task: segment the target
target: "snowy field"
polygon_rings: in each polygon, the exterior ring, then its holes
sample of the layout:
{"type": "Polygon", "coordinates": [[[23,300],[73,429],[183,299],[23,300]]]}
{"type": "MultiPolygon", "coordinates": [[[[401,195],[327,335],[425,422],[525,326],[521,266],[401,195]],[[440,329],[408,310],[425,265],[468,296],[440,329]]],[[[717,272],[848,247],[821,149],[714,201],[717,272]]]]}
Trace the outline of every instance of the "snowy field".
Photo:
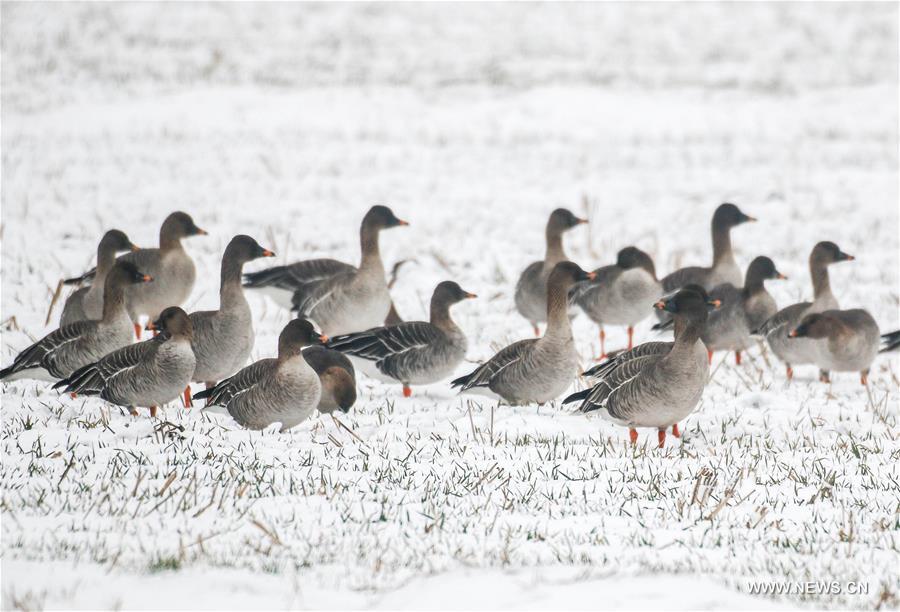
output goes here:
{"type": "MultiPolygon", "coordinates": [[[[566,236],[568,255],[587,269],[612,262],[618,249],[633,243],[652,254],[660,273],[710,259],[709,218],[718,203],[731,200],[759,220],[732,233],[739,263],[767,254],[790,279],[767,284],[780,306],[811,297],[806,257],[817,240],[832,240],[858,259],[830,268],[841,306],[868,308],[885,331],[899,327],[897,5],[889,4],[400,5],[2,4],[2,364],[56,326],[60,305],[45,323],[57,282],[90,266],[102,231],[120,227],[139,245],[154,246],[163,216],[183,208],[211,235],[186,242],[200,274],[188,309],[216,307],[219,258],[234,233],[250,233],[284,262],[322,256],[357,262],[359,219],[372,203],[386,203],[412,224],[381,236],[387,264],[408,259],[391,293],[404,319],[424,318],[433,285],[449,277],[482,297],[456,306],[452,314],[469,336],[469,369],[510,341],[530,336],[530,325],[515,313],[512,292],[519,271],[543,253],[543,227],[552,208],[565,205],[591,222],[566,236]]],[[[719,353],[701,405],[683,425],[684,437],[657,451],[655,431],[642,430],[638,448],[627,446],[627,431],[554,405],[503,407],[459,398],[444,383],[418,389],[406,400],[398,388],[360,377],[358,402],[347,416],[316,418],[287,433],[242,431],[227,415],[170,405],[155,419],[135,418],[96,399],[62,397],[40,382],[2,384],[2,608],[573,608],[897,608],[900,604],[900,359],[881,357],[864,389],[855,374],[836,374],[831,386],[817,382],[815,367],[799,367],[791,385],[770,353],[756,348],[739,367],[719,353]],[[756,583],[839,582],[838,591],[752,595],[756,583]]],[[[271,355],[289,314],[255,293],[256,358],[271,355]]],[[[597,330],[581,315],[573,324],[584,367],[598,351],[597,330]]],[[[639,342],[655,338],[648,318],[635,333],[639,342]]],[[[624,329],[608,329],[611,348],[624,344],[624,329]]]]}

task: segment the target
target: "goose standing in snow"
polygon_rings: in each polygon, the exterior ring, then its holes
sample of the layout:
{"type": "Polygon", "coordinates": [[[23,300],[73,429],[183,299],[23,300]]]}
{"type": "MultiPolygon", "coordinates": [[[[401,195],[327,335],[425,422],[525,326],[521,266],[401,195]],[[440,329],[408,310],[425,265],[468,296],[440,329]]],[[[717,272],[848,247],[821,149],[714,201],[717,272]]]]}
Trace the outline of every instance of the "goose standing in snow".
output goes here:
{"type": "Polygon", "coordinates": [[[263,429],[276,422],[281,423],[283,432],[304,421],[317,410],[321,393],[321,385],[319,377],[303,356],[303,346],[325,343],[327,338],[318,334],[311,323],[304,319],[293,319],[281,332],[278,343],[278,357],[260,360],[244,368],[231,377],[220,382],[214,387],[196,394],[193,399],[208,398],[207,405],[223,405],[235,420],[244,427],[257,430],[263,429]]]}
{"type": "Polygon", "coordinates": [[[162,333],[152,339],[127,346],[111,353],[94,363],[84,366],[56,384],[54,388],[65,387],[66,392],[88,395],[98,395],[108,402],[128,408],[133,415],[137,414],[136,407],[149,407],[151,416],[155,416],[157,407],[177,398],[189,382],[195,366],[195,358],[191,345],[192,327],[191,320],[181,308],[176,306],[164,309],[153,326],[162,333]]]}
{"type": "Polygon", "coordinates": [[[429,322],[404,322],[397,325],[373,328],[362,332],[335,337],[330,340],[327,347],[347,354],[360,370],[377,379],[402,383],[404,398],[411,395],[410,384],[429,384],[443,379],[451,375],[464,358],[467,348],[466,337],[450,316],[449,310],[451,305],[476,296],[463,290],[455,281],[444,281],[437,285],[431,297],[429,322]]]}
{"type": "Polygon", "coordinates": [[[388,290],[379,247],[379,234],[384,229],[408,225],[406,221],[398,219],[390,208],[378,205],[371,208],[363,219],[360,229],[360,237],[362,257],[359,268],[331,259],[308,260],[245,275],[245,287],[264,290],[279,303],[289,306],[301,317],[313,320],[326,335],[353,333],[383,324],[391,310],[392,303],[388,290]]]}
{"type": "MultiPolygon", "coordinates": [[[[711,229],[713,252],[713,261],[711,267],[694,266],[681,268],[664,277],[661,281],[665,294],[673,293],[687,284],[698,284],[708,291],[721,284],[727,283],[740,288],[743,280],[741,270],[734,257],[730,233],[732,228],[747,222],[753,222],[757,220],[745,214],[735,204],[723,203],[715,210],[711,223],[711,229]]],[[[661,322],[671,318],[668,312],[658,310],[657,315],[661,322]]]]}
{"type": "Polygon", "coordinates": [[[770,258],[760,255],[754,259],[748,268],[743,288],[739,288],[727,283],[720,285],[709,292],[710,297],[722,301],[722,307],[709,315],[707,322],[701,336],[708,350],[708,358],[711,362],[713,352],[723,350],[735,352],[735,363],[741,365],[741,352],[749,347],[752,341],[751,332],[777,312],[777,304],[765,288],[764,281],[772,279],[784,279],[788,278],[779,272],[770,258]]]}
{"type": "MultiPolygon", "coordinates": [[[[191,216],[183,212],[173,212],[164,221],[159,232],[159,248],[146,248],[122,255],[117,260],[130,262],[155,279],[153,285],[143,285],[130,287],[126,290],[127,308],[134,325],[134,332],[137,338],[141,338],[140,318],[145,315],[152,321],[157,319],[162,310],[170,306],[183,304],[190,295],[195,281],[196,271],[193,260],[185,251],[181,243],[182,238],[197,235],[207,235],[206,231],[196,226],[191,216]]],[[[97,271],[91,270],[77,280],[84,280],[94,275],[97,271]]]]}
{"type": "MultiPolygon", "coordinates": [[[[66,299],[60,319],[60,327],[84,320],[97,320],[102,317],[103,305],[103,291],[106,277],[116,262],[116,255],[121,252],[132,251],[139,251],[138,247],[132,243],[125,233],[116,229],[106,231],[97,248],[97,263],[95,275],[90,285],[78,288],[66,299]]],[[[64,280],[64,284],[75,284],[80,283],[80,278],[64,280]]]]}
{"type": "MultiPolygon", "coordinates": [[[[237,234],[229,243],[222,258],[220,278],[220,310],[194,312],[190,314],[193,330],[192,345],[196,358],[196,367],[191,382],[205,382],[207,388],[213,387],[217,381],[230,376],[244,366],[249,358],[255,340],[250,309],[241,282],[243,265],[258,258],[275,256],[273,252],[260,246],[252,237],[237,234]]],[[[184,406],[192,406],[190,386],[184,389],[184,406]]]]}
{"type": "Polygon", "coordinates": [[[709,367],[705,347],[699,336],[707,320],[707,305],[718,306],[717,300],[708,300],[700,293],[691,289],[682,289],[673,296],[657,303],[655,308],[664,309],[673,314],[675,331],[674,342],[651,342],[642,344],[584,373],[599,378],[599,382],[591,388],[569,395],[563,403],[581,401],[580,412],[600,411],[602,418],[629,428],[631,444],[636,444],[638,435],[635,427],[653,427],[658,429],[658,444],[660,448],[664,446],[667,428],[671,427],[673,436],[680,437],[678,423],[693,412],[701,397],[709,375],[709,367]]]}
{"type": "Polygon", "coordinates": [[[112,351],[130,343],[132,331],[131,320],[126,309],[126,287],[154,280],[130,262],[118,261],[104,280],[104,301],[100,320],[83,320],[59,328],[21,352],[15,359],[12,365],[0,371],[0,380],[16,380],[20,378],[37,378],[42,380],[53,381],[69,376],[73,371],[102,357],[112,351]]]}
{"type": "Polygon", "coordinates": [[[355,371],[351,361],[340,352],[317,345],[307,347],[303,351],[303,357],[319,377],[321,388],[321,394],[317,409],[320,413],[327,414],[340,410],[346,413],[355,403],[357,396],[356,390],[355,371]]]}
{"type": "Polygon", "coordinates": [[[578,363],[578,357],[574,345],[570,320],[568,314],[568,293],[573,284],[586,280],[592,280],[597,276],[592,272],[586,272],[573,262],[560,262],[553,268],[547,283],[547,330],[543,337],[518,341],[504,348],[468,375],[452,380],[451,386],[460,388],[461,392],[470,390],[501,398],[511,404],[544,403],[555,399],[570,385],[576,374],[578,363]]]}
{"type": "MultiPolygon", "coordinates": [[[[789,333],[798,326],[805,315],[839,308],[838,302],[831,290],[828,268],[831,264],[843,261],[853,261],[854,257],[845,253],[833,242],[823,241],[815,245],[809,257],[809,266],[813,289],[813,301],[797,303],[780,310],[761,325],[755,332],[765,337],[773,353],[785,364],[787,378],[791,379],[793,375],[793,365],[815,363],[817,351],[822,342],[808,338],[790,338],[789,333]]],[[[827,380],[828,372],[823,370],[820,374],[820,379],[827,380]]]]}
{"type": "Polygon", "coordinates": [[[527,266],[520,276],[515,289],[515,303],[518,312],[532,324],[536,337],[540,334],[538,323],[547,321],[547,281],[551,272],[558,263],[569,260],[563,248],[562,234],[578,225],[587,223],[586,219],[578,218],[566,208],[558,208],[551,213],[545,229],[546,249],[544,261],[536,261],[527,266]]]}
{"type": "Polygon", "coordinates": [[[591,320],[598,325],[601,349],[600,359],[606,358],[604,325],[627,325],[628,341],[628,350],[633,347],[633,328],[637,323],[651,315],[653,306],[663,292],[661,282],[657,280],[654,263],[648,254],[635,247],[631,246],[618,251],[616,264],[595,269],[596,280],[588,283],[582,283],[573,290],[573,298],[591,320]]]}
{"type": "MultiPolygon", "coordinates": [[[[866,385],[870,367],[878,353],[894,350],[900,347],[900,330],[880,335],[879,327],[872,316],[862,308],[849,310],[830,310],[806,315],[798,326],[789,333],[790,338],[810,338],[824,341],[815,352],[815,362],[824,372],[839,371],[851,371],[860,372],[861,384],[866,385]],[[884,345],[879,352],[879,346],[882,341],[884,345]]],[[[830,382],[830,377],[825,377],[822,382],[830,382]]]]}

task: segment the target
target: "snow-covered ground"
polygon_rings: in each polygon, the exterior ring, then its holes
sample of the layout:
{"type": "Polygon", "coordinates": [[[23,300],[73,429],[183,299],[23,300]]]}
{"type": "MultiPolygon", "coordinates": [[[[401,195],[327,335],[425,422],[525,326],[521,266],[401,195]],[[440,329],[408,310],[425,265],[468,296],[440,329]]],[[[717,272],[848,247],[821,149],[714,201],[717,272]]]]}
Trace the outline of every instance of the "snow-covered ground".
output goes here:
{"type": "MultiPolygon", "coordinates": [[[[117,226],[139,244],[153,245],[163,216],[183,208],[211,235],[187,242],[201,274],[188,308],[216,306],[219,257],[231,235],[249,232],[285,262],[320,255],[356,261],[358,219],[372,203],[385,202],[412,225],[382,235],[387,261],[407,260],[392,294],[404,319],[424,318],[433,285],[449,277],[482,296],[452,311],[469,338],[471,365],[531,330],[513,308],[512,289],[520,269],[543,253],[543,225],[550,210],[564,204],[592,221],[566,236],[568,255],[587,268],[609,263],[620,247],[634,243],[652,254],[660,272],[710,260],[709,217],[718,202],[734,201],[760,221],[734,230],[740,263],[766,253],[790,279],[768,285],[781,306],[810,296],[807,255],[817,240],[832,239],[858,260],[832,267],[832,281],[842,305],[869,308],[884,330],[898,328],[897,7],[891,4],[453,4],[415,5],[4,4],[2,8],[2,363],[55,326],[60,306],[44,324],[58,280],[89,267],[101,232],[117,226]]],[[[227,415],[168,406],[156,420],[130,417],[96,399],[62,397],[42,383],[22,381],[2,386],[2,606],[29,608],[92,607],[535,608],[897,607],[900,603],[900,418],[897,356],[878,359],[867,391],[853,374],[837,374],[832,385],[818,384],[814,367],[800,367],[791,385],[770,355],[754,349],[740,368],[720,354],[699,410],[683,424],[684,437],[657,451],[652,430],[630,449],[626,431],[558,407],[499,407],[459,398],[444,383],[418,389],[406,400],[396,387],[361,378],[359,402],[347,416],[317,418],[286,434],[241,431],[227,415]],[[840,583],[839,592],[751,596],[754,581],[840,583]],[[867,594],[850,593],[856,581],[868,584],[867,594]]],[[[255,294],[256,357],[270,355],[289,314],[255,294]]],[[[585,367],[598,349],[596,331],[583,315],[573,325],[585,367]]],[[[611,346],[622,345],[625,332],[610,328],[611,346]]],[[[652,339],[649,319],[637,331],[638,340],[652,339]]]]}

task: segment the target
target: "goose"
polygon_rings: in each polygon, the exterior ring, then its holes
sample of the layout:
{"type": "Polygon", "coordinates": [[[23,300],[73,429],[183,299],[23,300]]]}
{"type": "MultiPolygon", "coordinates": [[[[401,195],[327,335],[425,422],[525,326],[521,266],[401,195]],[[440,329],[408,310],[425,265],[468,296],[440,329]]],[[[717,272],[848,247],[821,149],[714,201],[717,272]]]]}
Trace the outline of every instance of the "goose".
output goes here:
{"type": "MultiPolygon", "coordinates": [[[[839,309],[838,302],[832,292],[829,279],[828,266],[834,263],[854,260],[853,256],[843,252],[834,242],[824,241],[815,245],[809,257],[809,266],[813,289],[813,301],[793,304],[779,311],[767,320],[755,332],[765,337],[772,351],[786,365],[786,374],[789,381],[793,376],[793,365],[815,363],[817,350],[821,342],[812,339],[790,338],[789,333],[799,325],[805,315],[814,313],[839,309]]],[[[820,379],[827,380],[829,374],[823,370],[820,374],[820,379]]]]}
{"type": "MultiPolygon", "coordinates": [[[[867,385],[870,366],[879,352],[886,352],[900,348],[900,330],[881,335],[877,324],[872,316],[864,309],[839,310],[835,309],[805,315],[800,324],[788,334],[791,339],[809,338],[823,341],[815,353],[815,362],[823,371],[853,371],[860,372],[861,385],[867,385]],[[884,344],[879,351],[880,342],[884,344]]],[[[822,382],[830,382],[830,377],[826,377],[822,382]]]]}
{"type": "MultiPolygon", "coordinates": [[[[116,229],[106,231],[99,244],[97,250],[97,264],[95,274],[91,284],[77,289],[66,299],[60,319],[59,327],[85,320],[97,320],[101,318],[103,309],[103,289],[106,277],[114,265],[117,253],[140,250],[137,246],[133,244],[124,232],[116,229]]],[[[74,284],[80,281],[76,279],[65,279],[64,284],[74,284]]]]}
{"type": "MultiPolygon", "coordinates": [[[[755,218],[745,214],[735,204],[723,203],[716,209],[712,218],[711,229],[713,252],[713,261],[711,267],[694,266],[681,268],[664,277],[661,281],[665,294],[673,293],[687,284],[701,285],[708,291],[721,284],[728,283],[739,288],[743,280],[741,270],[734,257],[730,233],[732,228],[747,222],[756,222],[755,218]]],[[[658,310],[656,314],[661,322],[671,318],[667,312],[658,310]]]]}
{"type": "Polygon", "coordinates": [[[765,288],[764,281],[772,279],[786,279],[787,277],[779,272],[770,258],[760,255],[752,261],[748,268],[743,289],[727,283],[718,286],[708,293],[714,299],[720,299],[723,307],[710,314],[701,336],[708,350],[708,358],[711,362],[713,352],[721,350],[735,351],[735,364],[741,365],[741,352],[751,345],[751,332],[777,312],[777,304],[765,288]]]}
{"type": "Polygon", "coordinates": [[[547,321],[547,279],[557,263],[569,260],[563,248],[562,235],[567,231],[581,224],[585,224],[589,221],[577,217],[566,208],[558,208],[552,212],[547,222],[545,231],[546,249],[544,261],[536,261],[527,266],[518,279],[515,290],[515,303],[517,311],[532,324],[535,336],[541,335],[538,323],[547,321]]]}
{"type": "MultiPolygon", "coordinates": [[[[190,314],[193,329],[192,346],[196,359],[196,368],[190,381],[206,383],[207,388],[213,387],[217,381],[232,375],[247,363],[255,340],[250,309],[241,284],[243,264],[259,258],[275,256],[273,252],[260,246],[256,240],[246,235],[236,235],[227,245],[222,259],[220,278],[220,306],[218,310],[194,312],[190,314]]],[[[192,406],[190,386],[184,388],[184,406],[192,406]]]]}
{"type": "Polygon", "coordinates": [[[318,406],[318,412],[325,414],[329,414],[337,410],[348,412],[355,402],[357,397],[355,375],[355,370],[350,360],[340,352],[317,345],[307,347],[303,351],[303,357],[319,377],[321,388],[321,394],[318,406]]]}
{"type": "Polygon", "coordinates": [[[633,337],[634,325],[646,318],[653,312],[653,306],[663,292],[661,283],[657,280],[654,263],[648,254],[638,248],[631,246],[618,251],[616,264],[595,269],[596,281],[584,283],[574,289],[574,301],[599,328],[601,351],[600,359],[606,358],[604,325],[627,325],[628,343],[627,349],[633,348],[633,337]]]}
{"type": "Polygon", "coordinates": [[[157,407],[177,398],[182,390],[189,382],[195,366],[195,356],[191,348],[192,326],[190,318],[180,307],[174,306],[163,310],[153,326],[161,333],[152,339],[127,346],[110,353],[98,361],[82,367],[54,385],[54,389],[64,387],[65,392],[88,395],[98,395],[108,402],[128,408],[132,415],[137,416],[137,407],[148,407],[152,417],[156,415],[157,407]]]}
{"type": "Polygon", "coordinates": [[[104,281],[104,299],[102,315],[99,320],[84,320],[58,328],[18,354],[12,365],[0,371],[0,380],[12,381],[22,378],[35,378],[47,381],[53,381],[69,376],[73,371],[102,357],[108,353],[128,344],[131,340],[131,321],[126,310],[125,297],[126,288],[135,284],[149,282],[154,279],[139,270],[133,263],[119,260],[113,267],[104,281]]]}
{"type": "Polygon", "coordinates": [[[674,342],[651,342],[642,344],[617,356],[585,373],[600,379],[594,387],[569,395],[562,403],[581,402],[579,410],[584,413],[599,411],[602,417],[616,424],[628,427],[631,444],[637,444],[637,427],[653,427],[658,429],[658,446],[663,449],[667,430],[671,426],[674,437],[681,437],[677,424],[692,413],[700,400],[709,375],[709,366],[705,348],[700,335],[707,318],[707,305],[718,306],[717,300],[704,298],[702,294],[691,289],[682,289],[673,296],[657,302],[655,308],[664,309],[673,314],[675,331],[674,342]]]}
{"type": "MultiPolygon", "coordinates": [[[[141,316],[147,316],[150,321],[156,320],[163,309],[169,306],[183,304],[190,295],[195,281],[196,273],[194,262],[182,247],[181,239],[196,235],[207,235],[206,231],[196,226],[191,216],[179,211],[171,213],[164,221],[159,232],[159,248],[146,248],[122,255],[117,259],[131,262],[153,277],[155,281],[152,286],[140,286],[130,287],[126,292],[128,313],[133,322],[135,335],[140,341],[142,329],[139,323],[141,316]]],[[[94,276],[97,270],[90,270],[81,277],[71,280],[83,280],[94,276]]]]}
{"type": "Polygon", "coordinates": [[[280,304],[287,305],[301,317],[313,320],[326,335],[333,335],[352,333],[380,325],[387,319],[392,303],[387,286],[384,267],[380,254],[378,237],[381,230],[409,224],[397,218],[391,209],[377,204],[371,208],[362,220],[360,234],[362,258],[359,268],[331,259],[306,260],[245,275],[245,288],[263,289],[280,304]]]}
{"type": "Polygon", "coordinates": [[[396,325],[373,328],[362,332],[334,337],[328,341],[328,347],[347,354],[360,370],[377,379],[402,383],[404,397],[411,397],[410,385],[429,384],[443,379],[451,375],[464,358],[467,348],[467,338],[449,315],[450,306],[466,299],[475,298],[475,294],[464,291],[455,281],[444,281],[437,285],[432,296],[430,306],[430,321],[403,322],[396,325]]]}
{"type": "Polygon", "coordinates": [[[586,280],[592,280],[597,276],[592,272],[586,272],[573,262],[560,262],[555,266],[548,279],[547,286],[547,329],[543,337],[518,341],[504,348],[472,372],[451,382],[451,387],[459,387],[461,392],[468,391],[479,392],[492,397],[498,397],[512,405],[533,402],[541,404],[555,399],[570,385],[577,371],[578,359],[573,342],[571,325],[568,314],[568,291],[575,283],[586,280]]]}
{"type": "Polygon", "coordinates": [[[304,346],[324,343],[328,338],[318,334],[307,319],[293,319],[281,332],[278,343],[278,357],[260,360],[244,368],[231,377],[220,382],[214,387],[195,394],[194,399],[207,398],[207,405],[223,405],[239,424],[249,429],[261,430],[279,421],[282,433],[306,420],[318,408],[321,392],[320,378],[303,356],[302,350],[304,346]]]}

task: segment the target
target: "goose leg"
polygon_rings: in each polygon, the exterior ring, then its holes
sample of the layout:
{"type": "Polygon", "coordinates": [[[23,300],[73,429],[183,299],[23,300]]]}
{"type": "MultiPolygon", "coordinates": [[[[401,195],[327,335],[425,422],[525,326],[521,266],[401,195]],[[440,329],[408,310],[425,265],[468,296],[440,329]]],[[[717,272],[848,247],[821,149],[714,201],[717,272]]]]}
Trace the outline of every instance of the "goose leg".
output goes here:
{"type": "Polygon", "coordinates": [[[537,323],[532,322],[533,330],[535,337],[540,337],[540,329],[537,323]]]}
{"type": "Polygon", "coordinates": [[[664,428],[658,430],[658,448],[664,448],[666,435],[666,431],[664,428]]]}
{"type": "Polygon", "coordinates": [[[598,362],[606,358],[605,343],[605,338],[606,336],[605,331],[602,326],[599,331],[600,347],[600,355],[597,359],[598,362]]]}
{"type": "Polygon", "coordinates": [[[633,334],[634,330],[633,326],[628,326],[627,330],[628,338],[628,345],[627,347],[629,350],[633,348],[633,334]]]}
{"type": "Polygon", "coordinates": [[[184,408],[189,408],[193,406],[192,402],[191,393],[191,388],[189,383],[183,393],[183,397],[182,399],[184,408]]]}
{"type": "Polygon", "coordinates": [[[861,374],[860,378],[862,386],[867,386],[868,379],[867,379],[869,371],[870,370],[865,370],[861,372],[861,374]]]}
{"type": "Polygon", "coordinates": [[[786,364],[786,375],[788,380],[792,380],[793,374],[793,370],[790,364],[786,364]]]}
{"type": "Polygon", "coordinates": [[[70,394],[71,399],[76,399],[77,397],[77,393],[73,392],[70,394]]]}
{"type": "MultiPolygon", "coordinates": [[[[208,390],[214,387],[215,387],[216,383],[215,381],[206,381],[205,384],[205,389],[208,390]]],[[[204,405],[207,406],[211,405],[210,404],[210,398],[206,398],[204,405]]]]}
{"type": "Polygon", "coordinates": [[[158,407],[156,406],[150,406],[150,416],[154,419],[157,415],[157,411],[158,407]]]}
{"type": "Polygon", "coordinates": [[[637,443],[638,437],[638,433],[635,428],[631,428],[630,427],[629,432],[630,441],[632,445],[636,445],[637,443]]]}
{"type": "Polygon", "coordinates": [[[411,397],[412,393],[411,389],[407,384],[403,384],[403,395],[406,399],[407,398],[411,397]]]}
{"type": "Polygon", "coordinates": [[[142,330],[140,324],[136,323],[134,323],[134,329],[136,338],[139,342],[141,340],[142,330]]]}
{"type": "Polygon", "coordinates": [[[741,351],[735,351],[735,364],[737,365],[741,365],[741,351]]]}
{"type": "Polygon", "coordinates": [[[713,356],[713,352],[712,350],[708,350],[708,362],[711,366],[713,356]]]}
{"type": "Polygon", "coordinates": [[[131,416],[138,416],[138,412],[136,408],[132,406],[130,407],[129,408],[129,412],[131,416]]]}
{"type": "Polygon", "coordinates": [[[819,377],[819,381],[823,383],[830,383],[830,374],[828,371],[824,370],[820,370],[819,377]]]}
{"type": "Polygon", "coordinates": [[[674,423],[672,427],[672,435],[676,438],[680,438],[681,436],[677,423],[674,423]]]}

